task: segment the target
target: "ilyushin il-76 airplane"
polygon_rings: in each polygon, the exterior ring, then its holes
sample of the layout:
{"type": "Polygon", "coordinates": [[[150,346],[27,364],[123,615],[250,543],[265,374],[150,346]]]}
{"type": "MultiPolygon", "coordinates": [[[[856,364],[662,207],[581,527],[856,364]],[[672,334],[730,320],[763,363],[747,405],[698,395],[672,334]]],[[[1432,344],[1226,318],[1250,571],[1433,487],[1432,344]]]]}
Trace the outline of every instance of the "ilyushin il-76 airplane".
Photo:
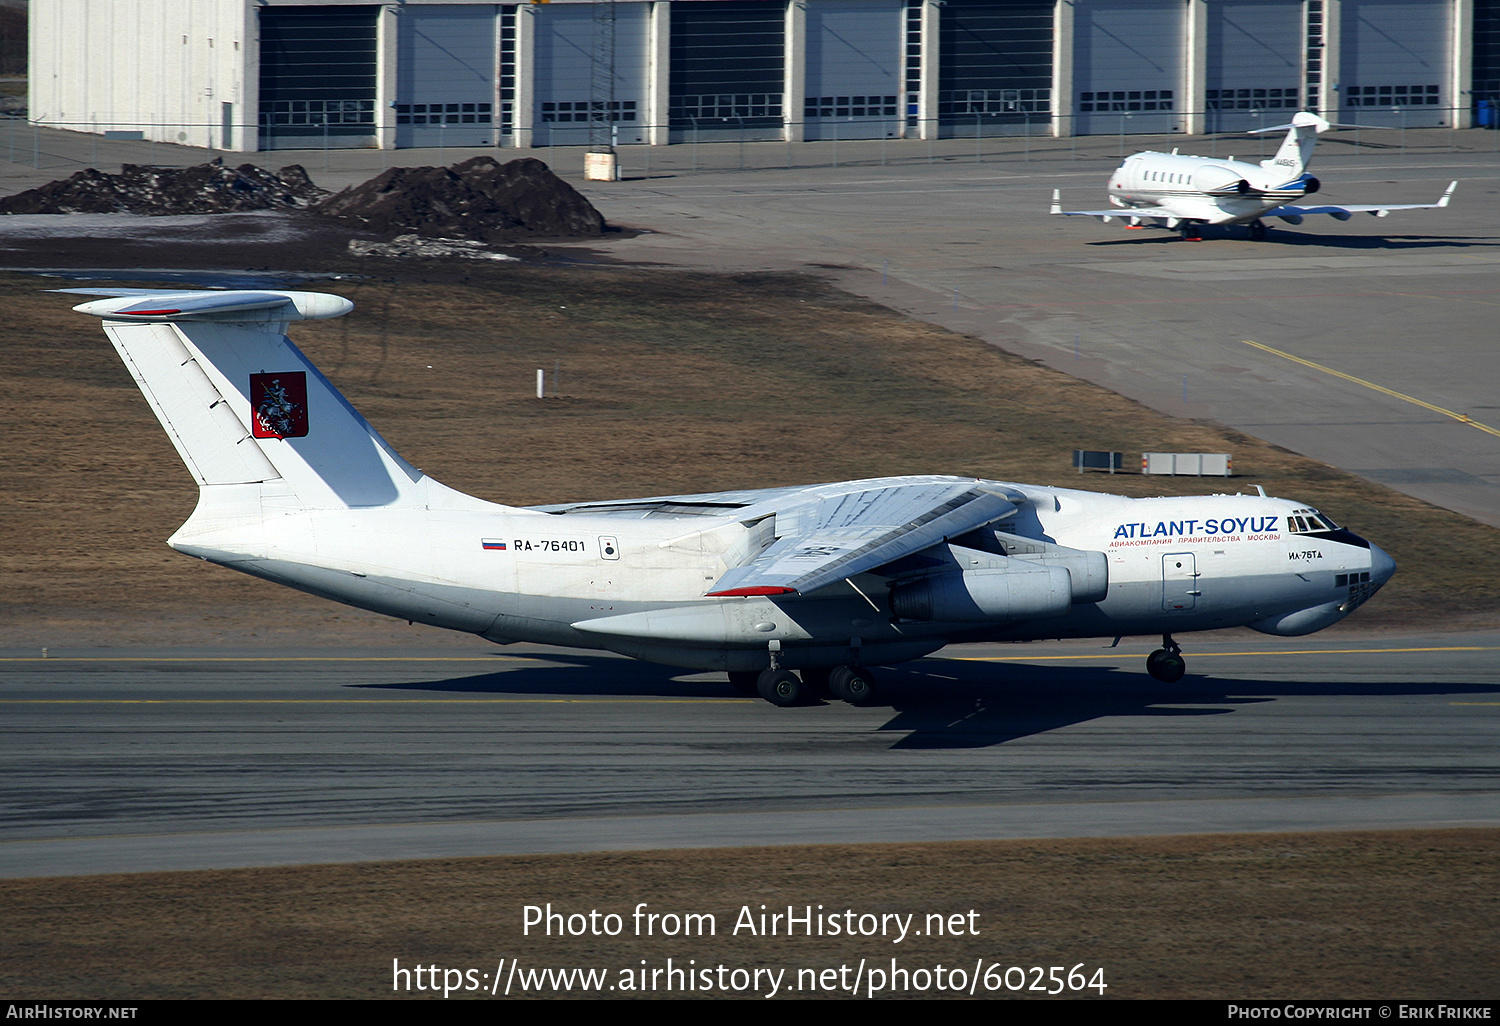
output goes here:
{"type": "Polygon", "coordinates": [[[1396,563],[1382,550],[1305,505],[1260,494],[1138,499],[1083,491],[947,476],[894,477],[816,485],[519,508],[474,498],[438,483],[401,458],[285,335],[290,322],[342,316],[354,305],[335,295],[289,291],[60,290],[104,298],[74,308],[97,317],[200,488],[198,506],[168,542],[183,553],[352,606],[507,643],[519,641],[605,650],[676,667],[725,671],[736,688],[791,706],[822,690],[856,705],[873,700],[871,667],[916,659],[952,643],[1161,634],[1146,670],[1159,681],[1177,681],[1186,669],[1175,634],[1241,625],[1281,637],[1312,633],[1344,618],[1392,577],[1396,563]]]}
{"type": "Polygon", "coordinates": [[[1296,226],[1308,215],[1326,214],[1344,222],[1357,212],[1385,218],[1391,211],[1446,208],[1458,183],[1451,181],[1440,200],[1425,204],[1300,205],[1298,201],[1319,191],[1320,181],[1305,172],[1320,133],[1337,126],[1310,112],[1297,112],[1291,123],[1257,130],[1251,134],[1288,130],[1275,156],[1256,164],[1233,160],[1146,151],[1129,156],[1112,175],[1108,187],[1111,210],[1062,210],[1059,190],[1054,190],[1050,214],[1097,217],[1106,222],[1119,217],[1131,227],[1142,227],[1148,222],[1179,231],[1185,241],[1201,240],[1201,225],[1246,224],[1250,239],[1265,239],[1268,228],[1263,218],[1276,217],[1296,226]]]}

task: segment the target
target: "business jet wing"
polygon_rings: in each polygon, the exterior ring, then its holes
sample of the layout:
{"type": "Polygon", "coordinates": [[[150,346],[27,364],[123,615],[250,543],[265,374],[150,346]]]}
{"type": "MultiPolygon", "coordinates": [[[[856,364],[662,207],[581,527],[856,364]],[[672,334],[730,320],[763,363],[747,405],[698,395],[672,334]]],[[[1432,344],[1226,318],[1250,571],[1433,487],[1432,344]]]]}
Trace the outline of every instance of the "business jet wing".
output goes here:
{"type": "Polygon", "coordinates": [[[1022,494],[980,485],[972,480],[946,480],[901,484],[894,483],[851,492],[812,494],[806,503],[796,503],[775,512],[778,539],[747,564],[728,570],[708,591],[709,596],[738,596],[807,593],[907,556],[1010,515],[1024,500],[1022,494]]]}
{"type": "Polygon", "coordinates": [[[1169,219],[1175,222],[1184,216],[1181,212],[1167,207],[1158,206],[1136,207],[1115,207],[1103,210],[1062,210],[1060,202],[1060,190],[1054,190],[1052,202],[1049,213],[1053,215],[1095,217],[1106,223],[1115,218],[1129,221],[1156,218],[1169,219]]]}
{"type": "Polygon", "coordinates": [[[1308,206],[1294,205],[1283,205],[1265,211],[1261,216],[1265,217],[1272,216],[1287,218],[1318,214],[1327,214],[1339,220],[1348,220],[1354,213],[1365,213],[1384,218],[1390,211],[1444,208],[1448,206],[1457,184],[1456,180],[1451,182],[1437,201],[1427,204],[1371,204],[1337,205],[1328,204],[1308,206]]]}

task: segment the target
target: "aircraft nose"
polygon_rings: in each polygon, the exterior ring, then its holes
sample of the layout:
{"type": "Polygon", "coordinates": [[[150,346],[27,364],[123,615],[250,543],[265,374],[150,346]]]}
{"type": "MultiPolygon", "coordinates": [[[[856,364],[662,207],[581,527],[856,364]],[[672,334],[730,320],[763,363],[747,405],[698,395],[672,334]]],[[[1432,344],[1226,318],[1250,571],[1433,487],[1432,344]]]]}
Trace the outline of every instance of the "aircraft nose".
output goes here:
{"type": "Polygon", "coordinates": [[[1371,571],[1370,569],[1372,583],[1377,587],[1383,586],[1394,574],[1396,570],[1396,564],[1393,558],[1377,546],[1371,543],[1370,548],[1371,571]]]}

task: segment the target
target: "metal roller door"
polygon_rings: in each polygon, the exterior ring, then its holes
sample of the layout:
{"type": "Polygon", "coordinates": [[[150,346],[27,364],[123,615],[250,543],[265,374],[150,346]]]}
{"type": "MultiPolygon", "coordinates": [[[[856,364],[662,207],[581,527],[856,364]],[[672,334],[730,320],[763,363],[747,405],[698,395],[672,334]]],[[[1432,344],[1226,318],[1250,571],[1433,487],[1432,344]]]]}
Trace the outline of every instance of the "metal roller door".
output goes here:
{"type": "Polygon", "coordinates": [[[1447,96],[1452,28],[1450,0],[1344,0],[1342,7],[1341,44],[1340,120],[1366,125],[1397,127],[1427,127],[1451,124],[1452,97],[1447,96]]]}
{"type": "Polygon", "coordinates": [[[403,7],[397,19],[397,52],[396,145],[402,147],[483,146],[497,144],[494,108],[495,94],[497,7],[493,5],[454,5],[403,7]]]}
{"type": "Polygon", "coordinates": [[[943,135],[1024,133],[1032,126],[1045,126],[1050,119],[1053,58],[1053,4],[1007,0],[948,0],[938,16],[939,56],[937,111],[943,135]]]}
{"type": "Polygon", "coordinates": [[[1302,0],[1225,0],[1208,6],[1205,77],[1206,130],[1210,132],[1241,132],[1286,123],[1297,110],[1302,109],[1301,94],[1305,24],[1302,0]]]}
{"type": "Polygon", "coordinates": [[[785,5],[769,0],[693,0],[672,5],[670,36],[670,121],[674,141],[699,138],[780,139],[783,123],[785,28],[785,5]]]}
{"type": "Polygon", "coordinates": [[[805,140],[895,137],[901,133],[902,44],[904,0],[810,0],[806,8],[805,140]]]}
{"type": "Polygon", "coordinates": [[[1075,7],[1074,34],[1074,80],[1077,134],[1132,134],[1180,132],[1182,124],[1185,40],[1185,5],[1178,0],[1079,0],[1075,7]]]}
{"type": "MultiPolygon", "coordinates": [[[[1490,100],[1492,104],[1500,98],[1500,0],[1475,0],[1473,10],[1472,90],[1474,101],[1490,100]]],[[[1487,127],[1495,128],[1495,121],[1491,120],[1487,127]]],[[[1494,117],[1492,106],[1490,117],[1494,117]]]]}
{"type": "Polygon", "coordinates": [[[263,149],[322,147],[363,147],[375,144],[375,109],[377,78],[377,6],[343,7],[296,6],[259,9],[260,58],[259,67],[259,146],[263,149]]]}
{"type": "Polygon", "coordinates": [[[614,7],[613,48],[608,45],[610,26],[596,23],[595,15],[609,13],[591,4],[549,5],[537,7],[535,22],[533,89],[535,98],[534,145],[589,145],[597,133],[599,143],[612,126],[614,142],[625,144],[643,143],[646,135],[647,3],[618,3],[614,7]],[[609,69],[612,64],[612,96],[609,69]]]}
{"type": "MultiPolygon", "coordinates": [[[[1474,101],[1490,100],[1491,104],[1500,99],[1500,0],[1475,0],[1473,10],[1472,91],[1474,101]]],[[[1495,127],[1495,120],[1490,120],[1487,127],[1495,127]]],[[[1492,105],[1490,117],[1494,117],[1492,105]]]]}

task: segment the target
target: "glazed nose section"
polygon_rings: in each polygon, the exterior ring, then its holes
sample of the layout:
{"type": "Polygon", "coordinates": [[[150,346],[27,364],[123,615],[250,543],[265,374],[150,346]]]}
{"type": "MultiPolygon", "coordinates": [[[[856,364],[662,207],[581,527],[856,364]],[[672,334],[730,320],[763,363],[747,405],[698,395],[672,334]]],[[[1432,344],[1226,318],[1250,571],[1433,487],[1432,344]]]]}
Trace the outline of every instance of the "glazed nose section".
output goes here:
{"type": "Polygon", "coordinates": [[[1371,570],[1371,582],[1377,588],[1385,584],[1394,574],[1396,570],[1396,563],[1388,554],[1378,547],[1371,543],[1370,548],[1371,570]]]}

